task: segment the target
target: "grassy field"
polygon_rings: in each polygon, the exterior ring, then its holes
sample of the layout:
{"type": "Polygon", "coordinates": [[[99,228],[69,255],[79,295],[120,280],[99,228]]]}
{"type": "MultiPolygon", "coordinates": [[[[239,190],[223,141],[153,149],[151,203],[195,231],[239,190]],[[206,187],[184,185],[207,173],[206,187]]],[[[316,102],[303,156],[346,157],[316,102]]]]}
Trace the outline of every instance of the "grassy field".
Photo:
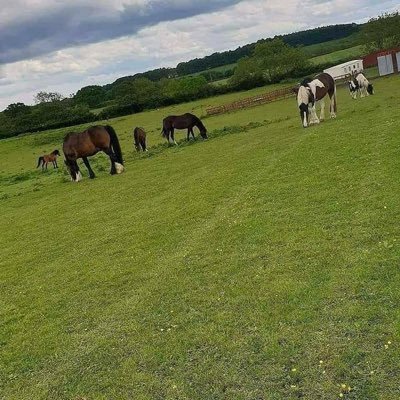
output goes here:
{"type": "Polygon", "coordinates": [[[325,42],[307,46],[303,48],[306,54],[311,57],[314,57],[335,52],[337,51],[346,49],[354,47],[360,43],[360,40],[358,34],[354,34],[347,37],[340,39],[333,40],[325,42]]]}
{"type": "Polygon", "coordinates": [[[349,60],[356,59],[364,54],[364,46],[360,45],[342,50],[334,51],[334,52],[315,57],[310,60],[316,65],[330,63],[335,63],[340,62],[344,60],[349,60]]]}
{"type": "Polygon", "coordinates": [[[222,66],[208,69],[191,75],[197,75],[209,72],[225,72],[231,70],[233,70],[236,66],[238,64],[234,63],[233,64],[229,64],[222,66]]]}
{"type": "MultiPolygon", "coordinates": [[[[357,57],[363,53],[363,46],[356,45],[359,41],[358,35],[354,34],[344,38],[330,41],[302,47],[304,51],[309,57],[312,57],[314,62],[318,64],[340,60],[347,57],[352,57],[355,53],[357,57]]],[[[223,72],[234,69],[238,64],[234,63],[223,66],[199,72],[196,75],[210,71],[218,71],[223,72]]]]}
{"type": "Polygon", "coordinates": [[[210,131],[210,140],[169,148],[160,141],[160,120],[165,114],[187,111],[203,114],[207,105],[222,103],[261,92],[266,88],[111,120],[120,136],[126,160],[126,174],[111,177],[106,157],[99,155],[92,161],[98,179],[72,184],[63,170],[43,173],[34,169],[38,155],[61,147],[62,130],[0,141],[1,172],[0,301],[0,400],[57,399],[119,399],[217,399],[250,400],[333,399],[396,400],[400,398],[400,315],[399,266],[400,246],[399,209],[400,129],[400,82],[398,76],[375,80],[376,96],[353,102],[345,89],[339,89],[339,119],[303,130],[294,98],[204,120],[210,131]],[[150,154],[140,156],[133,152],[131,127],[142,124],[149,132],[150,154]]]}

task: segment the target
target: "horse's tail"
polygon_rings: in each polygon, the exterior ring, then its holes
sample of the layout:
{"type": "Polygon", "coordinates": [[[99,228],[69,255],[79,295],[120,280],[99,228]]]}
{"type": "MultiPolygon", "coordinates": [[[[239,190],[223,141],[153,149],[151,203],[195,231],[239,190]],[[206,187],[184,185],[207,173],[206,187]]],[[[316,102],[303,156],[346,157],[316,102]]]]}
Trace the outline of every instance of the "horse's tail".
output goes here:
{"type": "Polygon", "coordinates": [[[39,156],[37,168],[41,165],[42,162],[43,164],[44,158],[42,155],[40,158],[39,156]]]}
{"type": "Polygon", "coordinates": [[[111,146],[114,153],[116,157],[117,162],[122,165],[123,165],[123,159],[121,147],[119,141],[119,140],[115,131],[114,128],[109,125],[107,125],[103,128],[105,128],[109,135],[111,140],[111,146]]]}

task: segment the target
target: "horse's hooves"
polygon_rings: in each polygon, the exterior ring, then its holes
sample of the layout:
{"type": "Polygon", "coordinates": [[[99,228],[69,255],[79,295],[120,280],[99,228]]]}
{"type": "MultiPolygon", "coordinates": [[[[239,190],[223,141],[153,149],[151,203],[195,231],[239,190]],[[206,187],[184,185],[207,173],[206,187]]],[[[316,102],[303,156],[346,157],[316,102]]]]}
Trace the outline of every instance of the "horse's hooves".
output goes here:
{"type": "Polygon", "coordinates": [[[118,174],[119,174],[123,173],[125,168],[124,167],[122,164],[116,163],[115,162],[116,172],[118,174]]]}

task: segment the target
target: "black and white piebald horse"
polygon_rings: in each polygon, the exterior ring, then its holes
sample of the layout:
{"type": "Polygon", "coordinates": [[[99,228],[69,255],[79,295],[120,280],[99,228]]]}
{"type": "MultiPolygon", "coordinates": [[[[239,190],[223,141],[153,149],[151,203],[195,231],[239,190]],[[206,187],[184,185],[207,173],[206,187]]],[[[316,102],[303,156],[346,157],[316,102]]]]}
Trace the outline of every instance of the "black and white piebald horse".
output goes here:
{"type": "Polygon", "coordinates": [[[301,120],[305,128],[313,124],[318,124],[325,119],[325,97],[328,95],[330,99],[330,114],[331,118],[336,118],[337,109],[336,88],[335,82],[332,76],[326,73],[321,73],[313,79],[307,78],[303,81],[298,89],[296,89],[297,95],[297,100],[300,111],[301,120]],[[321,108],[320,118],[318,118],[316,110],[316,104],[320,102],[321,108]]]}
{"type": "Polygon", "coordinates": [[[353,99],[357,99],[358,94],[359,94],[361,98],[374,94],[374,90],[373,86],[368,80],[362,73],[358,73],[353,79],[349,81],[349,87],[350,93],[353,99]]]}

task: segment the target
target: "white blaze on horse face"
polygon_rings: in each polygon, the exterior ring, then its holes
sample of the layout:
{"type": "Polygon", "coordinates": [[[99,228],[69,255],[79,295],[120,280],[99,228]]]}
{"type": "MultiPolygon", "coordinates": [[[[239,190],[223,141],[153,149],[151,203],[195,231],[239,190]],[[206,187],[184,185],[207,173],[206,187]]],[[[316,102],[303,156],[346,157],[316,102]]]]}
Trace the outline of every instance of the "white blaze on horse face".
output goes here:
{"type": "Polygon", "coordinates": [[[124,167],[123,165],[119,163],[115,163],[115,167],[116,167],[117,174],[120,174],[124,172],[124,167]]]}

